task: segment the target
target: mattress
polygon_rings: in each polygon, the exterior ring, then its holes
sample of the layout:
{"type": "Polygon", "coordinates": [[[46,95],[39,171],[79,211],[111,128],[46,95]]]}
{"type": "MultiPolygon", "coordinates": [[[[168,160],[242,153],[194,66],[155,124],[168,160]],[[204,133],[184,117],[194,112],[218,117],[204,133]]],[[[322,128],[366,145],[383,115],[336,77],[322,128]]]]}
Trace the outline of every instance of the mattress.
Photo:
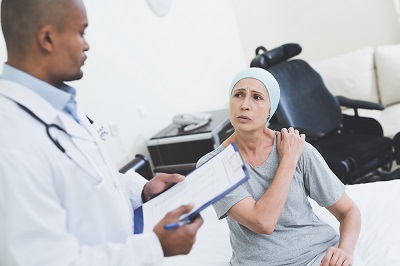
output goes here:
{"type": "MultiPolygon", "coordinates": [[[[358,257],[353,266],[400,266],[400,229],[398,228],[400,224],[400,180],[389,181],[352,185],[346,185],[346,191],[348,194],[358,206],[360,210],[362,218],[362,226],[359,239],[357,243],[355,252],[358,257]]],[[[202,212],[202,216],[204,220],[203,226],[199,229],[196,241],[190,253],[186,255],[165,258],[164,265],[206,266],[216,266],[229,265],[229,261],[231,254],[231,249],[229,239],[229,229],[225,220],[218,220],[213,208],[209,207],[202,212]]],[[[334,227],[338,232],[339,224],[335,217],[325,209],[317,205],[314,201],[310,200],[316,214],[322,219],[334,227]]]]}

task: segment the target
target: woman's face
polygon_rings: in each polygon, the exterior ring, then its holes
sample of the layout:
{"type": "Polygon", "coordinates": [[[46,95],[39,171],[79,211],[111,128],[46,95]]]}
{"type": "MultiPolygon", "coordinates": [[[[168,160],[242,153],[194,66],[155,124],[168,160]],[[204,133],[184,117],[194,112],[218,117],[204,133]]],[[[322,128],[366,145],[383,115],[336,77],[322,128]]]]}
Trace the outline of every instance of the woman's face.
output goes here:
{"type": "Polygon", "coordinates": [[[253,131],[262,128],[264,128],[270,112],[270,102],[268,93],[263,83],[256,79],[250,78],[246,78],[239,81],[234,87],[230,99],[230,120],[236,131],[253,131]]]}

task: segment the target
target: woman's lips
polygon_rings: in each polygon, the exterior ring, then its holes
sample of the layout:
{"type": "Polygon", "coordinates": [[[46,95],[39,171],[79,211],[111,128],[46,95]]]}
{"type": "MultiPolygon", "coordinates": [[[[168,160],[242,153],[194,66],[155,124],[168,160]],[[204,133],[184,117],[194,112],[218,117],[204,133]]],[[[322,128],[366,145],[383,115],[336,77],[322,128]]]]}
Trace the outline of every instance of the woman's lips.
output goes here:
{"type": "Polygon", "coordinates": [[[237,116],[237,119],[240,121],[246,121],[246,122],[251,120],[249,117],[241,115],[242,116],[237,116]]]}

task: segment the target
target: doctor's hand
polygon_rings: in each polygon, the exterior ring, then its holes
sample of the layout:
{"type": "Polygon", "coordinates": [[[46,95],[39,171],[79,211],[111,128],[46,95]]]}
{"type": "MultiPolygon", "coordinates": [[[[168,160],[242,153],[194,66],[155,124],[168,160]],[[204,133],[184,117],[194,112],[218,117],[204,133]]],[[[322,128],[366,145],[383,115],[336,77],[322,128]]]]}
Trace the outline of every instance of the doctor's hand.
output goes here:
{"type": "Polygon", "coordinates": [[[180,182],[184,180],[184,176],[179,174],[170,174],[160,173],[155,176],[148,182],[145,185],[143,189],[143,194],[146,202],[150,200],[167,189],[168,188],[175,183],[180,182]]]}
{"type": "Polygon", "coordinates": [[[163,225],[178,222],[180,217],[184,214],[188,212],[193,209],[193,205],[191,204],[189,205],[183,205],[174,210],[168,212],[164,218],[154,227],[153,231],[157,236],[161,244],[165,257],[177,255],[184,255],[189,253],[196,239],[196,235],[198,230],[203,223],[203,219],[199,214],[192,223],[186,224],[181,226],[176,229],[170,230],[165,230],[163,225]]]}

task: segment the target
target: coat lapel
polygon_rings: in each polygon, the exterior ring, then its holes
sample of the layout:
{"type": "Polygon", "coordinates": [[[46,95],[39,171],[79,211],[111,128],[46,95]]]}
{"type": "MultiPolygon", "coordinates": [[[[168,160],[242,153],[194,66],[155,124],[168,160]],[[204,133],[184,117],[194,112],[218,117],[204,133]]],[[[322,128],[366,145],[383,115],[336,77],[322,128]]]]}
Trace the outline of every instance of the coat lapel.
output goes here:
{"type": "MultiPolygon", "coordinates": [[[[44,122],[48,125],[52,124],[56,124],[60,126],[68,132],[71,136],[87,140],[94,141],[92,134],[87,131],[86,127],[79,126],[75,120],[74,120],[66,114],[62,112],[57,110],[48,102],[34,92],[17,83],[6,80],[0,80],[0,93],[11,100],[22,105],[28,109],[44,122]]],[[[81,117],[82,121],[84,119],[81,117]]]]}

